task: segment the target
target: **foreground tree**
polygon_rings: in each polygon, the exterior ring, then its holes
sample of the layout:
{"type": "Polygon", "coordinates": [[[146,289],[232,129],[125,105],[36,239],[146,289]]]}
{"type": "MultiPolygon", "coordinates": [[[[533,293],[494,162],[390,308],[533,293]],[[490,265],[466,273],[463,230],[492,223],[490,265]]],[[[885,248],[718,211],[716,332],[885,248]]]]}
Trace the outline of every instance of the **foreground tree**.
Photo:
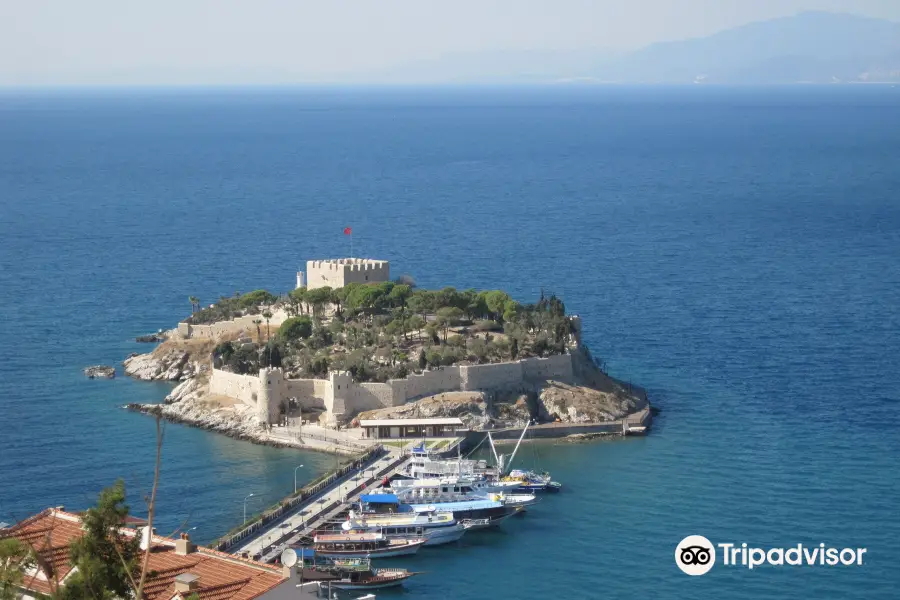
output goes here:
{"type": "MultiPolygon", "coordinates": [[[[125,502],[125,486],[121,479],[100,493],[97,505],[84,513],[81,521],[85,534],[70,546],[70,560],[77,569],[57,595],[62,600],[111,600],[123,598],[143,599],[143,590],[149,574],[149,561],[151,553],[140,549],[140,536],[129,536],[122,533],[130,509],[125,502]]],[[[153,482],[150,494],[147,498],[147,529],[152,532],[155,515],[156,495],[159,482],[163,439],[161,420],[157,415],[156,422],[156,450],[153,482]]]]}
{"type": "Polygon", "coordinates": [[[35,564],[34,554],[28,547],[14,538],[0,539],[0,600],[14,600],[19,597],[18,590],[24,579],[24,571],[32,568],[35,564]]]}

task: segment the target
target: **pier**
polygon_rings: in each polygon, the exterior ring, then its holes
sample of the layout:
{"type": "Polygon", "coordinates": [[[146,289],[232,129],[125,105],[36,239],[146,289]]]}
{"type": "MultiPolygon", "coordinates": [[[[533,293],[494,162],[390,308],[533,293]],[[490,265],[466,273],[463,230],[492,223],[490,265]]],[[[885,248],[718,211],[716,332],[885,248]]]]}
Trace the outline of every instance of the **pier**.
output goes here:
{"type": "Polygon", "coordinates": [[[370,451],[369,460],[361,459],[358,468],[342,469],[343,473],[334,473],[311,492],[300,497],[290,497],[280,504],[286,508],[278,514],[271,513],[255,523],[216,544],[216,549],[243,556],[262,562],[273,563],[285,547],[297,545],[347,510],[349,504],[353,502],[363,493],[379,486],[382,480],[404,469],[409,461],[409,456],[379,447],[370,451]]]}

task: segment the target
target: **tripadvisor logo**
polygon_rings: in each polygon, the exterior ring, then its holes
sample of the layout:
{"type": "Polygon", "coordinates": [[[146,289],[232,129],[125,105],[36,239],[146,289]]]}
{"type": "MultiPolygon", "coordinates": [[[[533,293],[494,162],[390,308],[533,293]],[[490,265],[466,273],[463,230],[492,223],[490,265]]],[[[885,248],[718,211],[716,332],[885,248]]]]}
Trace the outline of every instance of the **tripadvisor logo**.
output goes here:
{"type": "Polygon", "coordinates": [[[675,563],[685,573],[692,576],[702,575],[708,572],[716,563],[717,548],[723,566],[741,566],[751,570],[762,565],[781,566],[861,566],[863,562],[863,555],[867,552],[867,548],[842,548],[828,547],[823,543],[813,546],[806,546],[799,544],[785,548],[780,547],[767,549],[750,547],[746,544],[720,543],[715,545],[703,536],[693,535],[684,538],[675,548],[675,563]]]}
{"type": "Polygon", "coordinates": [[[679,568],[685,573],[692,576],[698,576],[707,573],[714,565],[716,561],[715,549],[713,543],[703,536],[691,535],[682,540],[677,546],[675,552],[675,561],[679,568]]]}

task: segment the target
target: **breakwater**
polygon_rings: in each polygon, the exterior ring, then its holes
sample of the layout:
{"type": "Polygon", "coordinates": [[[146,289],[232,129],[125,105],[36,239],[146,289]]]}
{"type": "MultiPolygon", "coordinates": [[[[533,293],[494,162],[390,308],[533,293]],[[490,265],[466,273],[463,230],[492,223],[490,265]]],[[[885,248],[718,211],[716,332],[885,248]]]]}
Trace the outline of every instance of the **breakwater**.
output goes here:
{"type": "Polygon", "coordinates": [[[209,545],[219,551],[230,551],[243,542],[245,543],[269,529],[285,517],[317,499],[329,490],[346,480],[350,475],[369,466],[385,455],[386,451],[382,446],[376,446],[353,459],[345,462],[338,468],[320,476],[299,490],[239,526],[228,532],[209,545]]]}

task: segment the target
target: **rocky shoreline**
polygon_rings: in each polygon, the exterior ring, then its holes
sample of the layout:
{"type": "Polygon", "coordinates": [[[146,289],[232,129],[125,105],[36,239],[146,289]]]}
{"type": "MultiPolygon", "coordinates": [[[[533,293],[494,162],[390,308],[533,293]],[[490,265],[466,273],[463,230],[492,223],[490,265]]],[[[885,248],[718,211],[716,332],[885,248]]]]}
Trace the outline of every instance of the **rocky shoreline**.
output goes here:
{"type": "Polygon", "coordinates": [[[169,343],[160,346],[150,353],[130,355],[123,363],[126,374],[139,380],[181,382],[159,403],[130,403],[122,407],[128,410],[154,416],[158,416],[169,422],[183,424],[218,433],[239,440],[275,447],[286,447],[330,452],[327,447],[315,446],[273,438],[268,430],[258,424],[255,412],[250,407],[238,402],[224,403],[210,396],[208,392],[208,380],[209,368],[208,359],[203,353],[188,349],[169,343]]]}
{"type": "MultiPolygon", "coordinates": [[[[360,413],[353,422],[361,418],[458,417],[471,429],[484,430],[523,426],[530,421],[579,425],[610,422],[635,414],[648,406],[642,389],[632,387],[605,374],[595,366],[586,352],[579,352],[575,358],[575,379],[570,382],[547,380],[516,390],[501,392],[446,392],[419,399],[403,405],[360,413]]],[[[130,355],[123,363],[125,374],[139,380],[177,382],[177,386],[159,403],[140,404],[134,403],[125,406],[128,410],[161,417],[170,422],[184,424],[223,434],[236,439],[269,446],[323,449],[274,437],[269,429],[259,424],[254,409],[233,399],[209,395],[208,379],[210,372],[209,345],[169,339],[149,353],[130,355]]],[[[577,443],[611,435],[603,433],[559,434],[563,441],[577,443]]]]}

